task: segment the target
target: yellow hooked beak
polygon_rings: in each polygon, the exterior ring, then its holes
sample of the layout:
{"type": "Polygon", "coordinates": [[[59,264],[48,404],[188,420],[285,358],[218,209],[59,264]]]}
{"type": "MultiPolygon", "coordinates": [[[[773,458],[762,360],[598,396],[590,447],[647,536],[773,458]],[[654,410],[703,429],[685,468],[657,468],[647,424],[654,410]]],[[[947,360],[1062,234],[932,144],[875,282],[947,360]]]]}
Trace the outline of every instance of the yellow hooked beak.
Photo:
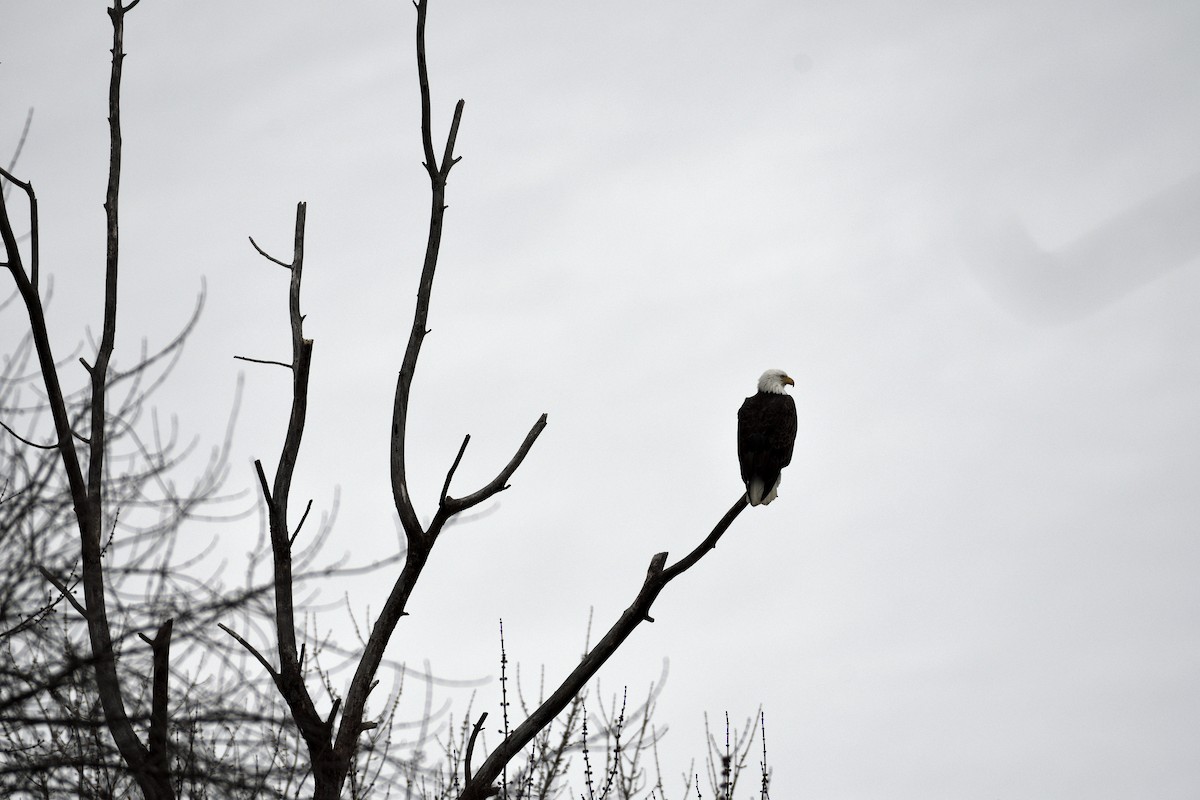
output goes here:
{"type": "Polygon", "coordinates": [[[785,375],[782,379],[782,383],[793,386],[795,385],[794,380],[789,376],[785,375]]]}

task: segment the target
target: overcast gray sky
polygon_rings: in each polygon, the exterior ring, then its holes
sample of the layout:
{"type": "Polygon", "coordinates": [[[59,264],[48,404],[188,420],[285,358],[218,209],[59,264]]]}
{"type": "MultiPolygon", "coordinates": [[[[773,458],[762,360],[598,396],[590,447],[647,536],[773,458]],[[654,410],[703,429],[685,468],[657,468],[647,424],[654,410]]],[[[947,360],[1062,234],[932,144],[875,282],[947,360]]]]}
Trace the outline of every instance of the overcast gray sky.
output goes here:
{"type": "MultiPolygon", "coordinates": [[[[428,29],[436,127],[443,137],[456,99],[466,99],[433,312],[414,394],[411,458],[418,509],[427,515],[463,432],[473,439],[455,485],[465,491],[492,476],[543,410],[551,424],[491,516],[449,531],[414,597],[393,654],[457,679],[496,673],[496,618],[504,616],[509,657],[560,676],[578,655],[590,606],[601,630],[632,600],[654,551],[680,555],[702,538],[740,493],[734,444],[736,408],[768,366],[795,377],[801,434],[777,503],[745,512],[717,551],[660,597],[654,617],[600,674],[606,690],[641,690],[672,664],[658,716],[672,727],[662,757],[670,779],[703,747],[703,711],[742,718],[765,706],[777,798],[1055,798],[1193,800],[1200,795],[1200,88],[1200,5],[1193,2],[693,2],[637,4],[434,0],[428,29]]],[[[396,547],[386,469],[391,392],[415,293],[429,197],[420,157],[410,3],[145,2],[128,17],[124,94],[123,297],[118,353],[132,359],[141,336],[163,342],[189,312],[203,277],[210,297],[204,318],[163,401],[202,436],[218,437],[242,364],[231,356],[287,357],[285,273],[254,255],[246,236],[286,257],[296,201],[309,201],[305,310],[315,346],[310,427],[294,493],[328,507],[335,484],[342,492],[334,545],[364,561],[396,547]]],[[[41,202],[43,269],[56,277],[51,317],[60,353],[100,320],[109,23],[99,3],[3,3],[0,30],[0,151],[16,142],[28,106],[37,111],[18,175],[34,181],[41,202]]],[[[286,374],[252,367],[234,454],[234,485],[252,487],[251,459],[275,460],[286,423],[286,374]]],[[[378,609],[388,586],[382,578],[348,587],[354,607],[378,609]]],[[[247,551],[257,534],[252,520],[220,534],[230,554],[247,551]]],[[[494,707],[495,684],[481,690],[476,709],[494,707]]]]}

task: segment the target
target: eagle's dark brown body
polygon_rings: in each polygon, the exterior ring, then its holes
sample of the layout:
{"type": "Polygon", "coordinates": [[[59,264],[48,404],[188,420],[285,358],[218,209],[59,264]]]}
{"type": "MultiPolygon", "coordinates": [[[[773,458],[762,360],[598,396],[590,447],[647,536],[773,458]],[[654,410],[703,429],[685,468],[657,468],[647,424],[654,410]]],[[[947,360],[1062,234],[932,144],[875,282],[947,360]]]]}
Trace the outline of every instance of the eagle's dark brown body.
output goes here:
{"type": "Polygon", "coordinates": [[[760,391],[745,400],[738,412],[738,452],[742,480],[746,484],[749,502],[754,505],[770,503],[775,497],[782,469],[791,462],[797,430],[797,414],[794,400],[789,394],[760,391]]]}

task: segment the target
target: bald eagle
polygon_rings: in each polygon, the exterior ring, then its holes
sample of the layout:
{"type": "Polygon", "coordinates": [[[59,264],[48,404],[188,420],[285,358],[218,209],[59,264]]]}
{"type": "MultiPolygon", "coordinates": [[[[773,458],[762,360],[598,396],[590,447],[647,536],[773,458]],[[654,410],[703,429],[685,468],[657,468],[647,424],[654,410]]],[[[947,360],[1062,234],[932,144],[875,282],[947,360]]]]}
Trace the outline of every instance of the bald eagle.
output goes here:
{"type": "Polygon", "coordinates": [[[797,414],[794,399],[785,392],[785,386],[794,384],[794,380],[781,370],[771,369],[763,373],[758,382],[758,392],[745,400],[738,412],[738,453],[742,480],[746,485],[748,501],[751,505],[768,504],[776,498],[782,469],[790,463],[797,430],[797,414]]]}

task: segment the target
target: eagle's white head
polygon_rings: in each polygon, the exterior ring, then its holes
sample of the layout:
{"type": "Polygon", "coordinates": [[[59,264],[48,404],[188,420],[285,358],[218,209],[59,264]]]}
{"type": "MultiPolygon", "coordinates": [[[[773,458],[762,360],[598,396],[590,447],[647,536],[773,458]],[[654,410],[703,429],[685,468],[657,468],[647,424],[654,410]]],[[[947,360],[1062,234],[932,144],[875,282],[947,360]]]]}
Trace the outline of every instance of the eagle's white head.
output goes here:
{"type": "Polygon", "coordinates": [[[758,381],[758,391],[768,393],[785,394],[785,386],[795,386],[793,379],[787,375],[784,371],[777,369],[769,369],[762,374],[758,381]]]}

